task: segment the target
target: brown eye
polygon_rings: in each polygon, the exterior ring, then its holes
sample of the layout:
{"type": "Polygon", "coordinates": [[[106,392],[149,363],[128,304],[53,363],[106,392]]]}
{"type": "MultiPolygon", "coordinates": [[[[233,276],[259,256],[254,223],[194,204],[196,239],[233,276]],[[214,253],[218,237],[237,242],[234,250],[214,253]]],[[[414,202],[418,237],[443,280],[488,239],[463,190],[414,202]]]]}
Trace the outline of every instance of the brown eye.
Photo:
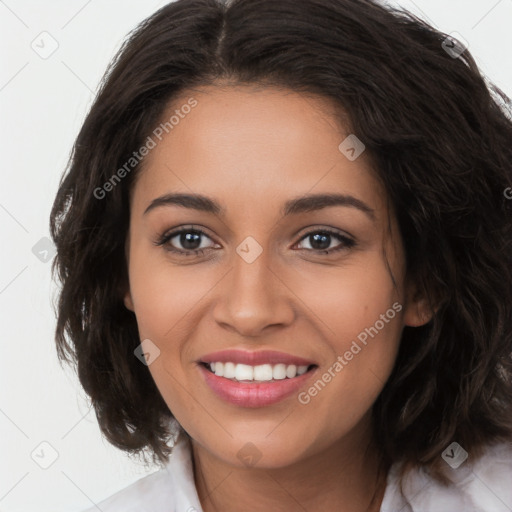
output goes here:
{"type": "Polygon", "coordinates": [[[189,228],[185,228],[162,235],[156,243],[157,246],[162,246],[166,250],[183,256],[198,255],[202,254],[213,246],[204,245],[204,238],[212,240],[207,234],[200,230],[189,228]]]}
{"type": "Polygon", "coordinates": [[[355,242],[346,236],[334,231],[326,230],[319,230],[315,231],[311,231],[302,238],[301,241],[307,241],[311,247],[301,248],[308,251],[319,251],[325,254],[327,254],[349,248],[355,246],[355,242]],[[338,240],[338,244],[333,249],[330,245],[336,240],[338,240]]]}

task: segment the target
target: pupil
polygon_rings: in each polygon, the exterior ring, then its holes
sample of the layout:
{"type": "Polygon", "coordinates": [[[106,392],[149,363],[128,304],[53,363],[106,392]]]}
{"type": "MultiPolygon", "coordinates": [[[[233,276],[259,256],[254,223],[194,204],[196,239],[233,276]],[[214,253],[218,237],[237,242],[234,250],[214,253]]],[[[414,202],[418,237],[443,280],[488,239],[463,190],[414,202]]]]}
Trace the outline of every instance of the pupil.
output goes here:
{"type": "Polygon", "coordinates": [[[329,247],[330,243],[330,235],[328,234],[315,234],[310,237],[313,241],[311,244],[313,248],[323,250],[321,249],[326,249],[329,247]]]}
{"type": "Polygon", "coordinates": [[[190,250],[194,250],[198,248],[200,244],[200,235],[197,233],[183,233],[180,237],[180,242],[184,248],[185,249],[190,250]],[[195,245],[198,241],[199,243],[196,247],[195,245]],[[192,244],[192,246],[189,245],[192,244]]]}

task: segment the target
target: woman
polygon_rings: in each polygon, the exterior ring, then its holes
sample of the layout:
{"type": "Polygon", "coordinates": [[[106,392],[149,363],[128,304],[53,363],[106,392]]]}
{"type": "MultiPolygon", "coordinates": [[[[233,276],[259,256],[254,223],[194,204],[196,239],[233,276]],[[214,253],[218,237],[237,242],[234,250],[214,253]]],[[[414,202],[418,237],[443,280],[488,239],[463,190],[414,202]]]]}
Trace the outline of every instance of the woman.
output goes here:
{"type": "Polygon", "coordinates": [[[102,432],[112,444],[132,454],[145,454],[164,467],[97,505],[103,511],[378,511],[511,510],[510,479],[512,475],[512,345],[511,204],[506,192],[512,182],[512,129],[509,99],[494,86],[487,87],[469,52],[461,44],[406,13],[366,0],[233,0],[179,0],[162,8],[134,31],[110,67],[75,144],[68,171],[60,185],[51,216],[52,233],[58,252],[54,265],[62,282],[56,336],[60,358],[76,363],[80,381],[91,398],[102,432]]]}

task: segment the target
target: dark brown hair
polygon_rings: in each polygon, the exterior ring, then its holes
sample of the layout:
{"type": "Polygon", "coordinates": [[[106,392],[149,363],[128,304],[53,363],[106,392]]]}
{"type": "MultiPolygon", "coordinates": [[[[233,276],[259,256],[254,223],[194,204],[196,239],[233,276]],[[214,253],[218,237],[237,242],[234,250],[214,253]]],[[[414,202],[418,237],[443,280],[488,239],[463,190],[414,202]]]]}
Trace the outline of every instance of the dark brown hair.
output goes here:
{"type": "Polygon", "coordinates": [[[373,408],[378,446],[387,460],[439,470],[443,450],[454,440],[476,458],[486,444],[512,439],[512,231],[511,202],[505,192],[512,183],[512,127],[509,99],[481,75],[468,49],[457,58],[445,50],[445,35],[407,12],[386,7],[369,0],[179,0],[160,9],[132,32],[108,69],[94,103],[75,142],[67,172],[62,179],[51,214],[51,232],[58,251],[53,266],[61,282],[56,337],[59,358],[76,364],[79,379],[92,401],[102,432],[113,445],[135,454],[149,450],[155,462],[165,462],[170,451],[169,441],[171,414],[146,367],[133,354],[140,342],[135,315],[124,307],[122,297],[127,281],[124,247],[129,221],[129,192],[139,165],[100,199],[95,192],[107,182],[153,131],[170,101],[193,87],[220,83],[272,85],[329,98],[347,114],[352,132],[365,144],[396,213],[405,247],[408,271],[437,312],[425,327],[405,328],[394,370],[373,408]]]}

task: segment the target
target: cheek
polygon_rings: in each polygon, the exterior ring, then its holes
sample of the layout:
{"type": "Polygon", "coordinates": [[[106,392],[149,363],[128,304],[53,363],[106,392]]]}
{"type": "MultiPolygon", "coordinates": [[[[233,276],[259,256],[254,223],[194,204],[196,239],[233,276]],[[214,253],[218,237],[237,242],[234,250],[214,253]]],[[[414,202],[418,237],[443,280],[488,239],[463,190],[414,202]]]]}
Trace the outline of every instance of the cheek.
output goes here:
{"type": "Polygon", "coordinates": [[[158,347],[159,355],[148,367],[152,377],[164,400],[179,422],[191,432],[200,424],[201,410],[196,401],[190,399],[190,384],[187,379],[194,358],[191,352],[193,348],[186,341],[197,327],[197,316],[205,313],[202,309],[202,305],[208,293],[219,279],[205,266],[201,269],[194,265],[179,267],[172,266],[154,250],[146,250],[141,243],[135,244],[130,255],[130,266],[129,270],[130,288],[139,332],[140,340],[149,339],[158,347]]]}
{"type": "Polygon", "coordinates": [[[146,249],[142,247],[134,247],[131,255],[129,276],[131,293],[140,334],[144,337],[158,339],[162,343],[172,339],[176,339],[176,333],[182,331],[188,320],[187,314],[192,311],[196,311],[202,300],[215,283],[214,277],[205,265],[201,269],[194,265],[179,267],[172,265],[154,249],[146,249]]]}
{"type": "Polygon", "coordinates": [[[196,286],[187,286],[186,280],[180,277],[180,273],[169,271],[168,267],[156,262],[151,265],[137,265],[137,257],[132,258],[133,268],[130,274],[130,284],[140,339],[148,339],[158,347],[158,355],[148,367],[150,374],[169,409],[182,425],[191,428],[183,419],[197,416],[194,402],[184,390],[188,386],[186,380],[186,369],[182,364],[186,357],[187,345],[183,333],[193,328],[187,314],[200,298],[200,294],[196,286]]]}
{"type": "Polygon", "coordinates": [[[318,428],[326,428],[335,431],[346,428],[358,421],[369,410],[381,391],[392,370],[398,350],[402,327],[402,312],[401,297],[394,287],[385,263],[376,254],[374,259],[368,259],[364,265],[347,268],[337,273],[331,272],[329,277],[318,275],[310,281],[316,283],[315,291],[304,289],[299,292],[305,303],[317,314],[331,353],[330,357],[324,363],[311,387],[306,389],[300,400],[306,411],[311,411],[308,420],[317,423],[318,428]]]}
{"type": "MultiPolygon", "coordinates": [[[[348,265],[344,268],[338,267],[319,268],[305,278],[303,273],[294,285],[294,290],[304,303],[316,316],[332,347],[338,355],[350,348],[350,342],[378,321],[381,327],[381,315],[385,315],[395,302],[401,302],[401,292],[396,290],[384,261],[377,253],[373,253],[368,257],[354,265],[348,265]]],[[[397,316],[394,309],[389,316],[397,316]]],[[[384,331],[390,331],[388,322],[384,331]]],[[[394,337],[389,333],[390,339],[394,337]]],[[[396,325],[400,322],[392,322],[396,325]]]]}

